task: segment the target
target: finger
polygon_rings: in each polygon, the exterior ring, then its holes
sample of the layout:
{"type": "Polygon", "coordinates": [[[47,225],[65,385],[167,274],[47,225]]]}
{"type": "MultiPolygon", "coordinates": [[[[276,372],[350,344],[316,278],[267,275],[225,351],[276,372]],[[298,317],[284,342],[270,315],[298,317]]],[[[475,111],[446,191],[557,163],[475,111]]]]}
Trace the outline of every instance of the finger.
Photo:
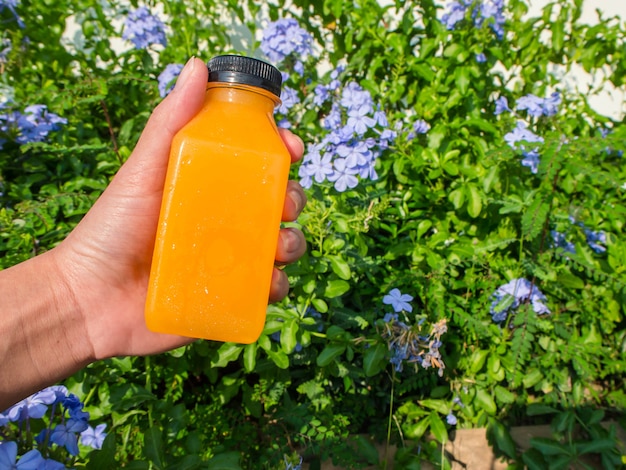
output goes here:
{"type": "Polygon", "coordinates": [[[303,255],[306,250],[306,241],[303,232],[295,228],[286,228],[280,230],[276,253],[275,257],[276,263],[280,265],[292,263],[296,261],[303,255]]]}
{"type": "Polygon", "coordinates": [[[303,189],[300,184],[294,181],[289,181],[288,183],[282,216],[282,221],[294,221],[298,218],[306,203],[307,199],[303,189]]]}
{"type": "Polygon", "coordinates": [[[300,160],[304,153],[304,144],[301,138],[291,132],[287,129],[279,128],[279,132],[291,156],[291,162],[294,163],[300,160]]]}
{"type": "Polygon", "coordinates": [[[272,275],[271,287],[270,289],[269,302],[272,303],[278,302],[287,296],[289,289],[289,284],[287,276],[285,273],[277,268],[274,268],[272,275]]]}

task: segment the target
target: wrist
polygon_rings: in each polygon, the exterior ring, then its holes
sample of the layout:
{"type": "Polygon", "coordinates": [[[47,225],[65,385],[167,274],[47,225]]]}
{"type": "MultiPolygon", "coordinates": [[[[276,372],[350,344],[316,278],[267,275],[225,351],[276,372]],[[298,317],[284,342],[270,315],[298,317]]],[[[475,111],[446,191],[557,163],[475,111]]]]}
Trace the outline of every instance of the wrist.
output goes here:
{"type": "Polygon", "coordinates": [[[0,331],[3,340],[0,349],[0,409],[4,404],[8,406],[30,394],[59,381],[76,372],[93,360],[93,350],[85,336],[85,322],[72,290],[58,262],[55,249],[15,266],[0,273],[0,296],[3,300],[0,310],[3,320],[0,331]]]}

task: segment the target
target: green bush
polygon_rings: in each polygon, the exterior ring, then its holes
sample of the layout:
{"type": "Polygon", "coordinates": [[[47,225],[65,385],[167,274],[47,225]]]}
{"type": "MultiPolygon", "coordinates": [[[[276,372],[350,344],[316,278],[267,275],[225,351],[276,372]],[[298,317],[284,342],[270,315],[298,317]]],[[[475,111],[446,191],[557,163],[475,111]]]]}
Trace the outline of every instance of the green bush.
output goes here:
{"type": "Polygon", "coordinates": [[[594,26],[581,22],[582,0],[548,3],[540,17],[529,17],[526,1],[470,0],[448,5],[430,0],[389,1],[295,0],[285,5],[213,0],[149,2],[143,6],[163,20],[165,35],[132,36],[128,19],[141,5],[137,1],[21,0],[13,10],[7,0],[0,3],[1,33],[0,267],[8,267],[54,246],[72,230],[129,155],[151,111],[167,87],[166,65],[184,63],[191,54],[207,59],[221,53],[241,53],[271,60],[287,75],[277,121],[292,126],[308,145],[305,160],[291,175],[306,185],[309,202],[297,224],[306,232],[309,249],[300,262],[286,268],[292,287],[289,298],[268,308],[266,327],[258,342],[247,346],[202,341],[157,357],[117,359],[95,364],[64,383],[109,431],[102,450],[82,457],[87,468],[169,469],[214,468],[299,468],[300,456],[313,467],[328,459],[345,468],[360,468],[380,461],[372,440],[399,445],[396,464],[413,469],[426,459],[451,468],[440,448],[454,428],[488,427],[495,448],[518,465],[574,465],[582,454],[595,454],[605,468],[619,468],[624,458],[613,432],[597,426],[600,420],[623,421],[626,337],[625,321],[626,283],[624,121],[607,117],[590,106],[591,94],[572,88],[561,74],[579,67],[602,78],[596,89],[625,87],[624,26],[617,18],[600,18],[594,26]],[[556,436],[522,455],[512,443],[507,428],[530,423],[553,423],[556,436]],[[580,420],[588,446],[579,449],[568,438],[580,420]],[[42,115],[27,111],[30,105],[46,105],[42,115]]]}

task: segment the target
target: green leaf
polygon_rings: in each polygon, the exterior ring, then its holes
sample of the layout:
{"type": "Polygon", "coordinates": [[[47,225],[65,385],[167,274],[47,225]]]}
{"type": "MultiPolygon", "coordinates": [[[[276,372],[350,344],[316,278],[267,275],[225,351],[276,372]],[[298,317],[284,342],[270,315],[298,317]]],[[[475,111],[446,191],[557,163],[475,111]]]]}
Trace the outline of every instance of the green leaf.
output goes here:
{"type": "Polygon", "coordinates": [[[526,411],[527,416],[534,416],[557,413],[557,409],[547,405],[539,403],[534,403],[527,406],[526,411]]]}
{"type": "Polygon", "coordinates": [[[487,350],[475,350],[472,354],[470,360],[469,373],[473,376],[477,374],[483,367],[486,361],[489,351],[487,350]]]}
{"type": "Polygon", "coordinates": [[[540,382],[543,378],[543,374],[537,369],[532,369],[524,375],[522,381],[524,388],[530,388],[540,382]]]}
{"type": "Polygon", "coordinates": [[[558,442],[552,439],[539,437],[535,437],[530,439],[531,446],[535,448],[545,455],[570,455],[570,449],[566,447],[558,442]]]}
{"type": "Polygon", "coordinates": [[[471,183],[466,186],[466,195],[468,199],[467,211],[471,218],[475,218],[479,216],[481,212],[482,208],[482,199],[477,187],[471,183]]]}
{"type": "Polygon", "coordinates": [[[250,343],[252,344],[247,344],[244,348],[243,360],[244,370],[247,372],[252,372],[256,365],[256,355],[258,344],[256,343],[250,343]]]}
{"type": "Polygon", "coordinates": [[[517,457],[516,445],[511,435],[506,427],[498,421],[494,419],[489,419],[489,423],[487,429],[488,436],[494,441],[495,446],[509,458],[514,459],[517,457]]]}
{"type": "Polygon", "coordinates": [[[432,399],[425,399],[418,401],[420,405],[426,408],[432,409],[442,415],[446,415],[450,412],[450,407],[448,403],[444,400],[432,399]]]}
{"type": "Polygon", "coordinates": [[[561,272],[557,278],[557,282],[566,287],[574,289],[582,289],[585,287],[585,283],[578,277],[568,272],[561,272]]]}
{"type": "Polygon", "coordinates": [[[328,305],[323,299],[319,298],[312,298],[311,302],[313,306],[317,311],[318,312],[323,314],[328,312],[328,305]]]}
{"type": "Polygon", "coordinates": [[[429,416],[430,420],[430,429],[433,436],[438,442],[443,443],[448,442],[448,435],[446,427],[443,421],[437,412],[433,411],[429,416]]]}
{"type": "Polygon", "coordinates": [[[496,398],[499,402],[505,404],[509,404],[514,403],[515,399],[515,395],[511,392],[503,387],[499,385],[494,388],[496,398]]]}
{"type": "Polygon", "coordinates": [[[339,256],[329,256],[330,264],[333,271],[340,279],[347,280],[351,280],[351,272],[350,267],[346,261],[339,256]]]}
{"type": "Polygon", "coordinates": [[[292,317],[292,319],[285,321],[284,325],[281,331],[280,343],[283,351],[287,354],[289,354],[293,351],[297,344],[297,340],[296,336],[299,329],[299,325],[296,319],[292,317]]]}
{"type": "Polygon", "coordinates": [[[547,463],[541,453],[535,449],[531,448],[522,454],[522,459],[524,463],[528,468],[528,470],[546,470],[548,467],[547,463]]]}
{"type": "Polygon", "coordinates": [[[289,366],[289,357],[281,350],[275,351],[271,349],[265,352],[275,365],[281,369],[287,369],[289,366]]]}
{"type": "Polygon", "coordinates": [[[598,439],[595,439],[588,442],[576,443],[577,454],[597,453],[601,453],[608,452],[614,450],[618,450],[617,442],[615,440],[607,438],[602,438],[598,439]]]}
{"type": "Polygon", "coordinates": [[[345,352],[346,348],[346,344],[333,344],[331,343],[326,346],[318,356],[316,360],[316,364],[320,367],[325,367],[335,360],[339,356],[345,352]]]}
{"type": "Polygon", "coordinates": [[[211,363],[212,367],[225,367],[229,363],[233,361],[237,360],[243,349],[242,345],[234,343],[223,343],[217,351],[218,357],[217,361],[211,363]]]}
{"type": "Polygon", "coordinates": [[[328,281],[326,287],[324,291],[324,297],[329,298],[333,298],[338,297],[344,294],[350,290],[350,284],[344,280],[332,280],[328,281]]]}
{"type": "Polygon", "coordinates": [[[162,431],[157,426],[153,426],[144,433],[144,453],[146,457],[156,468],[158,470],[165,468],[165,457],[164,446],[162,436],[162,431]]]}
{"type": "Polygon", "coordinates": [[[474,400],[480,409],[484,410],[487,414],[491,415],[495,415],[497,411],[496,403],[490,393],[484,389],[478,389],[475,396],[474,400]]]}
{"type": "Polygon", "coordinates": [[[371,377],[382,371],[386,365],[386,359],[388,350],[387,346],[381,343],[379,343],[374,346],[366,349],[363,360],[363,368],[366,376],[371,377]]]}
{"type": "Polygon", "coordinates": [[[471,82],[469,68],[467,67],[457,67],[455,71],[455,83],[457,87],[461,94],[461,95],[465,96],[467,93],[471,82]]]}
{"type": "Polygon", "coordinates": [[[533,239],[539,235],[545,224],[549,210],[549,203],[543,202],[541,194],[537,194],[531,204],[523,215],[522,224],[523,235],[529,239],[533,239]]]}
{"type": "Polygon", "coordinates": [[[457,188],[449,193],[448,195],[448,199],[453,205],[456,210],[460,209],[462,206],[464,202],[465,198],[465,191],[461,188],[457,188]]]}
{"type": "Polygon", "coordinates": [[[207,462],[206,470],[242,470],[240,463],[241,457],[239,453],[235,452],[227,452],[225,453],[217,454],[207,462]]]}
{"type": "Polygon", "coordinates": [[[430,417],[425,418],[421,419],[416,423],[406,426],[405,431],[407,438],[412,439],[420,439],[424,434],[430,425],[430,417]]]}

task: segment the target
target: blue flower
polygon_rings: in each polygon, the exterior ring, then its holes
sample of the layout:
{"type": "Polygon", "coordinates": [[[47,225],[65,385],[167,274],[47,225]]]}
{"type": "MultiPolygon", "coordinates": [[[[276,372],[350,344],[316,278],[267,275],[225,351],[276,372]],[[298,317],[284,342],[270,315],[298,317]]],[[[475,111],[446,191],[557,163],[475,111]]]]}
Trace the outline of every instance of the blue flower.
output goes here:
{"type": "Polygon", "coordinates": [[[319,152],[317,152],[310,155],[308,164],[306,167],[308,172],[308,176],[312,176],[317,183],[321,183],[325,181],[327,177],[328,177],[334,173],[332,162],[332,155],[327,153],[322,157],[319,152]]]}
{"type": "Polygon", "coordinates": [[[346,166],[346,159],[339,158],[334,160],[335,172],[328,176],[328,181],[334,182],[334,187],[337,191],[342,192],[346,191],[348,188],[351,189],[355,188],[358,184],[358,180],[355,175],[359,172],[354,169],[346,166]]]}
{"type": "Polygon", "coordinates": [[[328,87],[322,84],[317,84],[314,90],[314,95],[313,102],[316,106],[320,106],[324,104],[330,97],[330,95],[328,87]]]}
{"type": "Polygon", "coordinates": [[[158,77],[158,88],[160,96],[163,97],[167,96],[172,90],[174,87],[174,83],[172,83],[179,75],[183,68],[183,64],[174,63],[168,64],[158,77]]]}
{"type": "Polygon", "coordinates": [[[551,230],[551,234],[554,246],[558,248],[562,248],[566,252],[572,253],[576,253],[575,247],[573,243],[567,241],[565,235],[555,230],[551,230]]]}
{"type": "Polygon", "coordinates": [[[383,297],[383,303],[392,306],[395,312],[400,312],[404,311],[408,312],[412,312],[412,306],[408,303],[413,300],[413,296],[406,294],[402,294],[400,290],[394,287],[389,293],[383,297]]]}
{"type": "Polygon", "coordinates": [[[407,136],[407,139],[410,140],[414,139],[418,134],[426,134],[430,130],[430,126],[425,120],[419,119],[413,123],[412,130],[407,136]]]}
{"type": "Polygon", "coordinates": [[[504,139],[511,148],[521,150],[523,155],[522,164],[524,166],[531,167],[531,172],[536,174],[538,170],[539,160],[539,153],[537,148],[528,151],[523,144],[518,146],[518,142],[543,142],[543,138],[535,134],[531,131],[527,129],[527,125],[522,121],[518,121],[515,128],[504,136],[504,139]]]}
{"type": "Polygon", "coordinates": [[[70,454],[75,456],[79,454],[78,445],[78,437],[76,433],[69,427],[62,424],[58,424],[55,428],[50,435],[50,440],[51,442],[60,446],[64,446],[70,454]]]}
{"type": "Polygon", "coordinates": [[[395,322],[393,321],[398,321],[398,314],[396,313],[386,313],[383,318],[383,321],[386,323],[395,322]]]}
{"type": "Polygon", "coordinates": [[[136,49],[145,49],[154,44],[159,44],[163,46],[167,43],[164,23],[156,16],[151,14],[149,10],[145,7],[140,7],[129,14],[125,22],[124,31],[122,37],[126,40],[130,40],[134,45],[136,49]]]}
{"type": "Polygon", "coordinates": [[[288,113],[289,109],[300,102],[300,100],[297,91],[287,86],[282,89],[280,98],[282,102],[277,110],[277,112],[284,115],[288,113]]]}
{"type": "Polygon", "coordinates": [[[539,160],[539,154],[537,148],[529,151],[523,151],[522,154],[523,157],[521,161],[521,166],[525,166],[530,168],[532,173],[535,174],[538,172],[539,160]]]}
{"type": "Polygon", "coordinates": [[[465,19],[467,8],[468,7],[457,1],[454,1],[447,5],[448,10],[443,16],[441,20],[445,25],[448,30],[452,30],[455,28],[456,24],[465,19]]]}
{"type": "Polygon", "coordinates": [[[505,112],[509,112],[511,111],[508,105],[507,97],[501,96],[500,97],[496,99],[495,103],[496,107],[494,113],[494,115],[498,115],[503,113],[505,112]]]}
{"type": "Polygon", "coordinates": [[[478,63],[485,63],[487,60],[487,58],[485,54],[481,52],[475,55],[475,58],[478,63]]]}
{"type": "Polygon", "coordinates": [[[42,466],[38,467],[38,470],[64,470],[66,469],[65,465],[60,462],[56,461],[52,459],[45,459],[45,461],[42,466]]]}
{"type": "Polygon", "coordinates": [[[11,441],[5,442],[0,440],[0,470],[39,470],[45,461],[38,450],[32,450],[26,453],[17,462],[17,452],[18,450],[17,443],[11,441]]]}
{"type": "Polygon", "coordinates": [[[55,114],[48,111],[45,105],[38,104],[25,107],[24,113],[15,111],[0,115],[0,132],[10,136],[14,136],[14,141],[21,145],[27,143],[40,142],[45,141],[51,131],[59,130],[61,124],[66,124],[67,120],[55,114]]]}
{"type": "Polygon", "coordinates": [[[376,120],[370,116],[369,116],[372,111],[371,106],[364,103],[357,107],[354,107],[348,111],[348,118],[347,125],[359,135],[362,135],[366,133],[368,129],[374,127],[376,124],[376,120]]]}
{"type": "Polygon", "coordinates": [[[522,121],[518,121],[515,128],[504,136],[504,140],[508,143],[511,148],[516,148],[516,144],[521,141],[533,143],[536,142],[543,142],[543,138],[535,134],[531,131],[527,129],[526,123],[522,121]]]}
{"type": "Polygon", "coordinates": [[[106,424],[100,424],[95,427],[95,429],[90,426],[85,430],[81,433],[80,438],[81,443],[86,446],[92,447],[94,449],[101,449],[105,438],[108,435],[104,432],[106,428],[106,424]]]}
{"type": "Polygon", "coordinates": [[[490,309],[490,313],[494,322],[500,323],[506,320],[509,312],[515,310],[523,303],[531,303],[534,310],[538,315],[551,313],[544,303],[546,297],[538,288],[525,278],[517,278],[498,288],[492,295],[493,300],[490,309]]]}
{"type": "Polygon", "coordinates": [[[526,110],[529,115],[535,117],[539,117],[544,116],[548,117],[556,114],[558,110],[558,106],[561,101],[560,93],[554,91],[549,98],[540,98],[532,94],[525,95],[517,100],[516,107],[517,110],[526,110]]]}
{"type": "Polygon", "coordinates": [[[9,421],[14,422],[21,422],[30,418],[39,419],[43,417],[47,411],[48,407],[41,398],[34,394],[19,402],[6,411],[5,413],[9,421]]]}
{"type": "Polygon", "coordinates": [[[304,70],[302,62],[312,53],[312,37],[307,31],[300,27],[295,19],[290,18],[286,18],[272,22],[265,28],[261,42],[261,49],[270,60],[276,63],[280,63],[290,56],[295,57],[296,61],[293,69],[302,76],[304,70]]]}
{"type": "Polygon", "coordinates": [[[500,40],[504,37],[504,29],[505,19],[503,11],[504,9],[504,0],[483,0],[485,1],[462,0],[462,2],[454,1],[449,4],[447,12],[442,16],[441,20],[445,25],[448,30],[454,30],[459,22],[463,21],[472,6],[471,15],[474,27],[479,28],[486,22],[500,40]]]}
{"type": "Polygon", "coordinates": [[[446,421],[449,425],[454,426],[457,424],[457,419],[455,415],[451,412],[446,416],[446,421]]]}
{"type": "Polygon", "coordinates": [[[592,250],[598,254],[602,254],[606,252],[606,246],[604,246],[606,243],[606,233],[602,231],[593,231],[589,229],[585,228],[584,231],[586,238],[587,242],[592,250]]]}

